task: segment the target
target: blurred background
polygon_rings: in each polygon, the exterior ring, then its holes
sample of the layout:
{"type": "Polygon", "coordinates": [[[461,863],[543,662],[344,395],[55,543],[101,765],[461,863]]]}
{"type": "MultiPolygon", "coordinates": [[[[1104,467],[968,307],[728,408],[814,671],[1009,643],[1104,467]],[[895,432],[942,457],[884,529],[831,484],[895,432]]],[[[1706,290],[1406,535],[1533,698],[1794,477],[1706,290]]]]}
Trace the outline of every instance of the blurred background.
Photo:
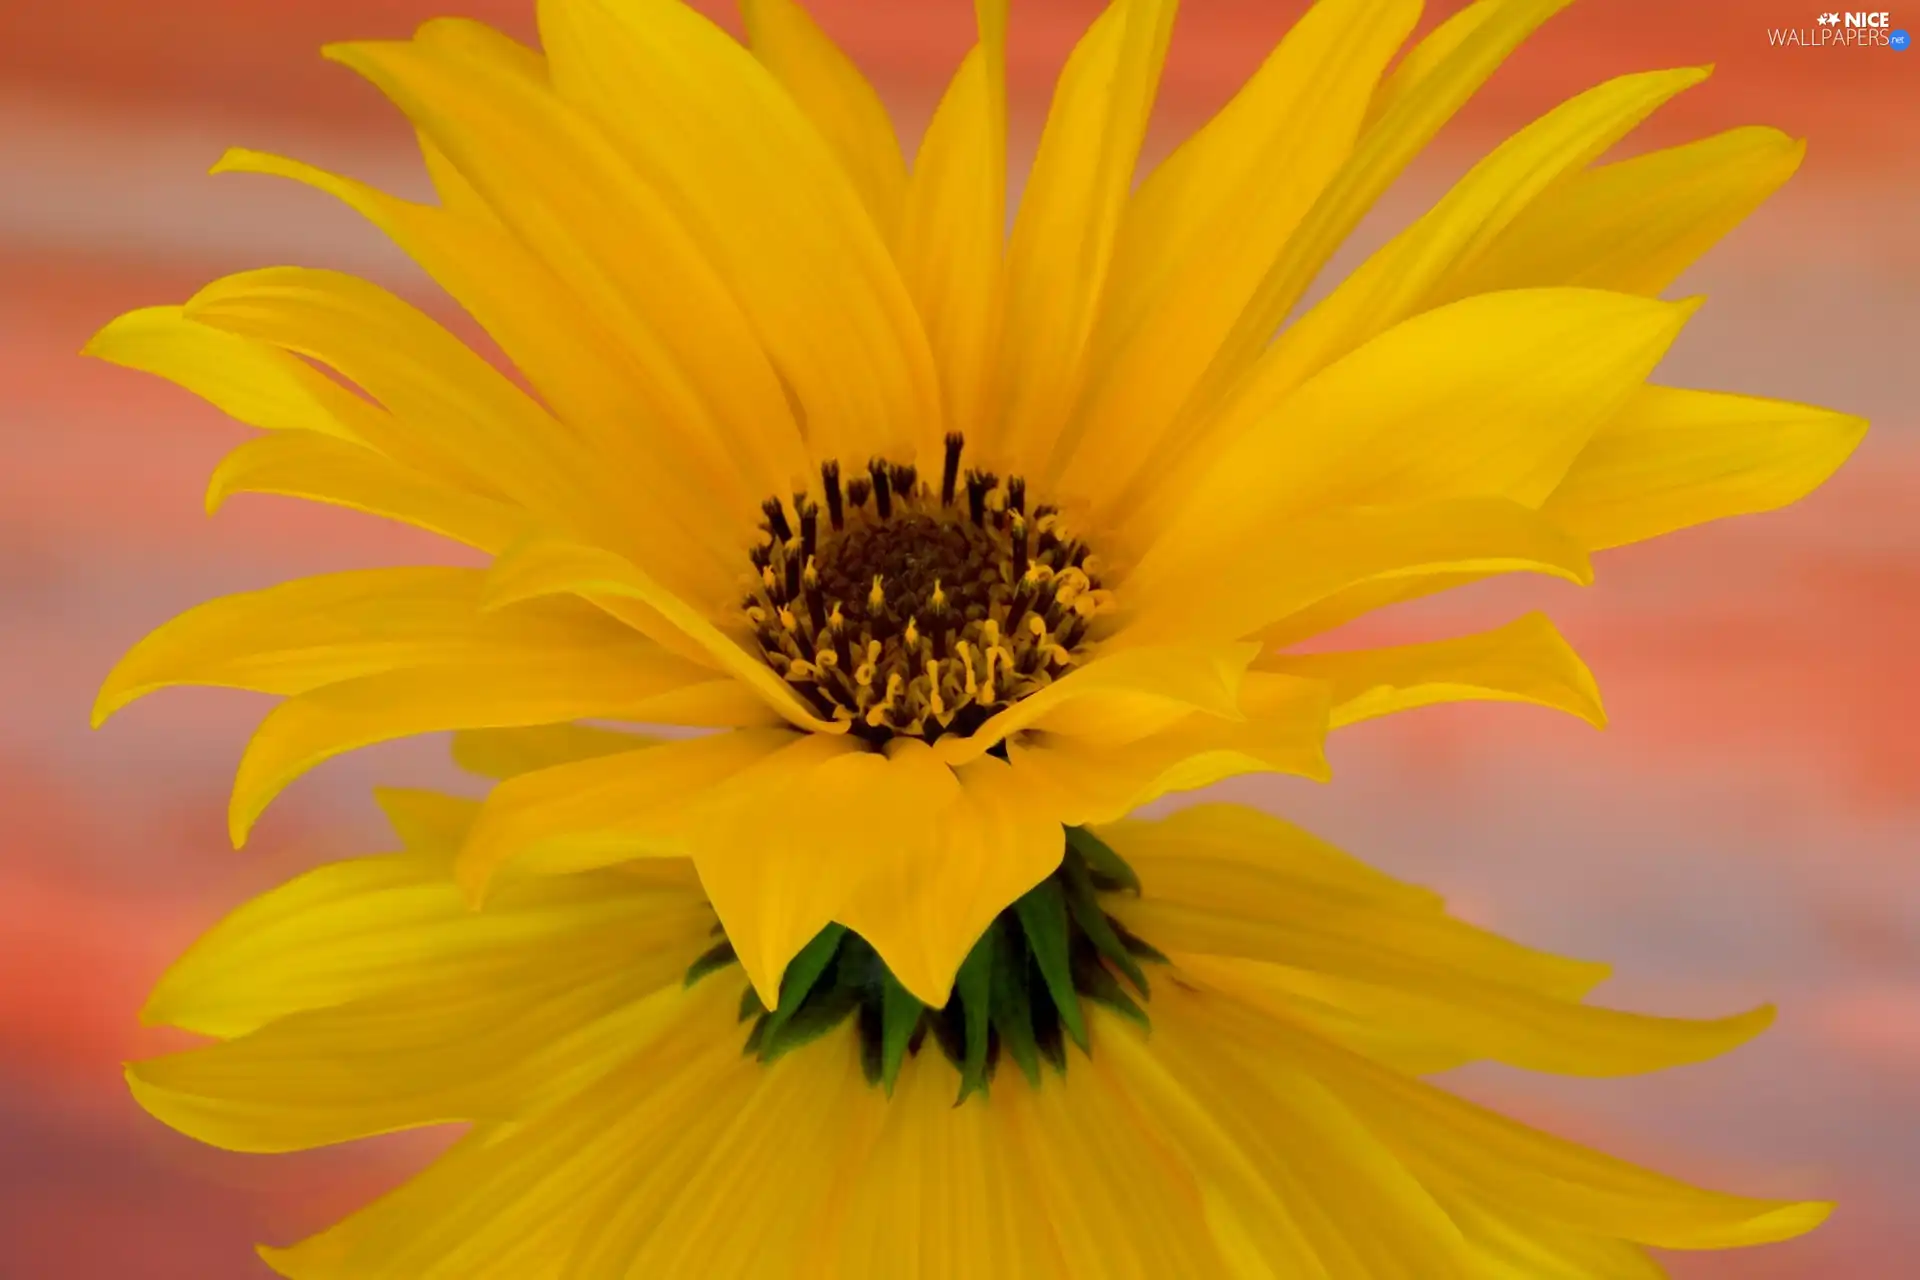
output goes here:
{"type": "MultiPolygon", "coordinates": [[[[1661,373],[1666,381],[1821,402],[1873,418],[1870,438],[1838,479],[1801,506],[1604,555],[1593,590],[1492,587],[1368,621],[1365,640],[1463,632],[1544,603],[1597,670],[1615,725],[1603,735],[1541,710],[1494,706],[1430,709],[1342,734],[1330,787],[1235,784],[1226,793],[1288,813],[1393,871],[1443,889],[1467,915],[1538,944],[1617,963],[1603,999],[1661,1012],[1721,1012],[1772,999],[1782,1010],[1774,1032],[1725,1060],[1643,1081],[1564,1082],[1472,1069],[1458,1086],[1539,1123],[1732,1190],[1839,1198],[1834,1221],[1809,1239],[1762,1252],[1672,1260],[1677,1276],[1898,1280],[1920,1252],[1920,436],[1907,393],[1920,321],[1914,140],[1920,119],[1920,52],[1770,48],[1767,27],[1812,27],[1814,0],[1583,0],[1525,47],[1383,204],[1358,241],[1377,245],[1507,130],[1581,88],[1626,71],[1715,61],[1719,70],[1629,141],[1633,151],[1745,123],[1772,123],[1812,140],[1799,177],[1680,285],[1711,296],[1661,373]]],[[[317,860],[367,850],[378,835],[367,784],[447,780],[437,743],[365,752],[319,770],[276,804],[245,853],[227,847],[221,817],[234,763],[263,706],[241,693],[163,692],[93,734],[85,726],[93,690],[118,654],[160,620],[207,597],[323,570],[448,557],[442,543],[331,510],[244,496],[211,521],[200,506],[206,476],[243,430],[171,386],[76,356],[90,332],[123,309],[180,300],[216,273],[282,262],[344,267],[421,296],[425,282],[376,236],[323,197],[263,178],[204,175],[226,144],[286,152],[410,194],[425,192],[408,133],[368,88],[316,56],[325,39],[404,35],[420,18],[458,11],[530,37],[530,0],[0,0],[0,1277],[16,1280],[265,1276],[249,1246],[312,1231],[415,1168],[439,1140],[414,1136],[290,1158],[205,1151],[153,1123],[126,1098],[118,1064],[168,1044],[134,1022],[145,988],[195,934],[246,896],[317,860]]],[[[914,138],[972,35],[968,0],[816,0],[814,12],[870,71],[914,138]]],[[[1187,0],[1159,108],[1155,151],[1216,109],[1303,7],[1301,0],[1187,0]]],[[[1031,147],[1054,71],[1097,0],[1016,0],[1013,25],[1015,147],[1031,147]]],[[[1460,5],[1430,0],[1427,26],[1460,5]]]]}

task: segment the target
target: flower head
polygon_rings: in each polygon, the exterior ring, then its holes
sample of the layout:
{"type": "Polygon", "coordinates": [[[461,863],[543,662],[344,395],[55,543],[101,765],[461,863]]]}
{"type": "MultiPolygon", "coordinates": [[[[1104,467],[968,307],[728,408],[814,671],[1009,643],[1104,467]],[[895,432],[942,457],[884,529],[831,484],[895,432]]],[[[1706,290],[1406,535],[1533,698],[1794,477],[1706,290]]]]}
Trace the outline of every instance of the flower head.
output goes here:
{"type": "Polygon", "coordinates": [[[263,1149],[456,1118],[479,1125],[437,1172],[286,1261],[300,1274],[674,1274],[692,1258],[791,1259],[797,1273],[888,1275],[903,1248],[963,1273],[1176,1274],[1218,1254],[1222,1273],[1461,1275],[1480,1268],[1635,1274],[1615,1238],[1685,1246],[1767,1238],[1810,1224],[1811,1213],[1702,1198],[1520,1133],[1412,1082],[1408,1072],[1471,1055],[1564,1069],[1637,1069],[1726,1046],[1756,1024],[1658,1027],[1579,1007],[1557,961],[1504,976],[1461,955],[1512,955],[1398,886],[1348,892],[1282,835],[1253,839],[1282,865],[1206,883],[1261,893],[1298,872],[1333,895],[1233,904],[1183,885],[1179,859],[1135,906],[1107,906],[1135,851],[1095,833],[1152,799],[1251,771],[1323,776],[1329,728],[1449,698],[1526,700],[1602,720],[1591,675],[1544,618],[1404,648],[1301,654],[1296,644],[1379,606],[1507,571],[1590,580],[1589,552],[1801,497],[1845,459],[1865,425],[1842,414],[1647,381],[1697,304],[1659,299],[1675,276],[1797,168],[1800,143],[1753,128],[1603,166],[1596,158],[1705,69],[1626,75],[1575,96],[1492,151],[1431,210],[1288,324],[1335,248],[1466,98],[1563,0],[1480,0],[1395,57],[1419,18],[1418,0],[1320,0],[1227,107],[1134,187],[1175,3],[1114,0],[1067,60],[1008,234],[1004,0],[979,0],[979,33],[908,166],[877,95],[791,0],[744,0],[749,48],[677,0],[539,0],[540,51],[464,20],[327,52],[377,85],[416,125],[439,202],[415,204],[292,160],[236,150],[217,168],[281,174],[332,193],[384,229],[485,329],[511,373],[384,288],[336,272],[286,267],[245,272],[107,325],[89,351],[176,380],[263,431],[220,465],[208,501],[261,491],[343,505],[432,530],[482,553],[485,568],[403,567],[311,577],[197,607],[144,639],[109,676],[95,718],[165,684],[234,685],[284,696],[246,749],[229,813],[237,843],[277,792],[328,756],[387,739],[453,729],[500,781],[434,854],[329,867],[257,908],[361,940],[289,969],[234,959],[267,955],[244,910],[163,984],[155,1013],[234,1040],[133,1074],[147,1105],[202,1137],[263,1149]],[[778,1145],[794,1158],[755,1185],[749,1225],[722,1234],[715,1184],[778,1145]],[[1065,1090],[1017,1086],[948,1114],[950,1085],[972,1093],[1090,1052],[1065,1090]],[[653,739],[579,727],[586,720],[708,731],[653,739]],[[1153,1046],[1130,1039],[1156,963],[1153,1046]],[[1145,1205],[1172,1214],[1164,1238],[1128,1233],[1145,1205]],[[755,1024],[744,1060],[725,1030],[737,1011],[755,1024]]]}

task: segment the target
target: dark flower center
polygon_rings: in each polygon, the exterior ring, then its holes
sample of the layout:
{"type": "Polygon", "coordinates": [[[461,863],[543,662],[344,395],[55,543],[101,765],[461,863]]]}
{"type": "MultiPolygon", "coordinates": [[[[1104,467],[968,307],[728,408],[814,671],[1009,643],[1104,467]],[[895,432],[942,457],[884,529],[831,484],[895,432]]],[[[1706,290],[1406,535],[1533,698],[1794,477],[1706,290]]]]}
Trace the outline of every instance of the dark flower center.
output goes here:
{"type": "Polygon", "coordinates": [[[879,742],[900,733],[927,739],[973,732],[995,711],[1056,680],[1081,659],[1089,621],[1109,603],[1086,545],[1065,535],[1056,508],[1029,507],[1025,481],[961,468],[962,436],[948,438],[938,489],[922,482],[915,467],[875,458],[861,475],[844,479],[837,460],[822,464],[820,494],[797,493],[789,504],[774,496],[763,502],[765,541],[750,554],[759,583],[742,605],[766,661],[824,717],[846,721],[852,732],[879,742]]]}

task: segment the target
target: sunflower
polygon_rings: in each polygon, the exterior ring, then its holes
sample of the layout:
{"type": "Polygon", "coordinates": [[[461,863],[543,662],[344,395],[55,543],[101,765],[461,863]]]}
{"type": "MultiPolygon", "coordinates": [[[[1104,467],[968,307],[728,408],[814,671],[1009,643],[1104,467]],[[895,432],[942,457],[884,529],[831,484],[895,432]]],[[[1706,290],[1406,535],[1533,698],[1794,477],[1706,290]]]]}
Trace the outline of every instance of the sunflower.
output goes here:
{"type": "MultiPolygon", "coordinates": [[[[1274,1030],[1275,1008],[1313,1005],[1351,1039],[1440,1018],[1429,998],[1380,975],[1371,994],[1244,985],[1153,932],[1166,922],[1100,906],[1127,861],[1093,833],[1156,798],[1252,771],[1324,777],[1330,728],[1445,699],[1524,700],[1603,720],[1591,675],[1544,617],[1401,648],[1302,653],[1299,644],[1381,606],[1509,571],[1590,581],[1589,552],[1800,498],[1840,465],[1866,424],[1834,411],[1648,382],[1697,303],[1660,300],[1672,279],[1794,172],[1802,144],[1754,127],[1600,166],[1596,159],[1705,69],[1625,75],[1572,98],[1489,153],[1435,206],[1310,308],[1303,295],[1362,215],[1500,62],[1567,0],[1481,0],[1394,58],[1419,19],[1418,0],[1320,0],[1223,110],[1134,186],[1174,12],[1173,0],[1114,0],[1069,56],[1008,232],[1004,0],[979,0],[978,35],[908,166],[877,94],[791,0],[745,0],[746,47],[678,0],[539,0],[539,52],[471,21],[435,20],[409,40],[330,46],[413,121],[438,203],[414,203],[289,159],[234,150],[216,168],[283,175],[333,194],[381,227],[487,334],[486,355],[386,289],[330,270],[247,271],[107,325],[88,351],[174,380],[263,431],[220,464],[208,500],[261,491],[341,505],[433,530],[478,552],[479,565],[339,572],[208,602],[150,634],[109,675],[95,718],[167,684],[229,685],[282,696],[241,759],[229,816],[238,844],[275,794],[325,758],[382,740],[449,730],[576,747],[502,774],[437,870],[480,915],[403,944],[450,983],[465,973],[431,939],[521,937],[510,901],[542,902],[551,957],[600,955],[595,913],[689,864],[719,930],[709,963],[744,976],[758,1033],[749,1062],[712,1070],[759,1098],[804,1097],[808,1139],[872,1124],[974,1163],[1027,1159],[1030,1187],[938,1211],[1018,1218],[1039,1195],[1061,1214],[1093,1167],[1034,1145],[1043,1132],[1144,1163],[1139,1185],[1100,1192],[1199,1211],[1233,1267],[1284,1245],[1335,1274],[1400,1266],[1313,1235],[1374,1200],[1297,1212],[1320,1226],[1284,1233],[1251,1200],[1297,1186],[1214,1111],[1218,1148],[1167,1135],[1121,1150],[1120,1096],[986,1088],[982,1043],[1021,1066],[1093,1052],[1085,1077],[1148,1092],[1173,1115],[1213,1089],[1259,1112],[1276,1086],[1231,1052],[1287,1043],[1285,1078],[1375,1126],[1419,1112],[1394,1050],[1341,1085],[1335,1050],[1274,1030]],[[1219,1040],[1220,1061],[1148,1059],[1111,1018],[1145,1017],[1146,967],[1172,963],[1152,1002],[1157,1045],[1219,1040]],[[947,1130],[895,1119],[944,1089],[928,1035],[960,1066],[969,1098],[947,1130]],[[586,731],[583,721],[677,728],[659,741],[586,731]],[[834,1015],[861,1033],[778,1053],[834,1015]],[[849,1062],[888,1087],[835,1103],[849,1062]],[[1000,983],[995,958],[1047,981],[1000,983]]],[[[459,1114],[486,1121],[447,1168],[559,1169],[545,1144],[605,1127],[564,1086],[587,1067],[499,1049],[522,1075],[459,1114]]],[[[1456,1197],[1409,1147],[1392,1160],[1351,1147],[1417,1221],[1552,1254],[1621,1224],[1578,1218],[1570,1244],[1518,1221],[1477,1182],[1456,1197]]],[[[707,1017],[728,977],[646,1000],[589,965],[600,998],[632,1012],[656,1079],[721,1053],[707,1017]]],[[[728,1248],[785,1223],[837,1180],[822,1169],[728,1248]]],[[[580,1239],[657,1239],[612,1200],[580,1239]]],[[[705,1133],[753,1160],[781,1123],[705,1133]]],[[[1065,1252],[1132,1248],[1090,1217],[1065,1252]]],[[[394,1107],[426,1095],[390,1078],[394,1107]]]]}
{"type": "MultiPolygon", "coordinates": [[[[516,881],[479,914],[468,909],[452,865],[478,804],[432,793],[383,793],[406,849],[327,865],[248,903],[211,931],[159,982],[145,1016],[221,1038],[218,1043],[130,1067],[135,1097],[166,1124],[225,1148],[272,1153],[453,1120],[472,1126],[428,1171],[325,1232],[262,1256],[286,1277],[951,1277],[1384,1277],[1626,1280],[1663,1274],[1638,1245],[1704,1249],[1779,1239],[1815,1226],[1827,1206],[1756,1201],[1699,1190],[1511,1122],[1417,1078],[1477,1058],[1590,1077],[1648,1071],[1721,1053],[1764,1028],[1769,1009],[1709,1022],[1637,1016],[1580,1003],[1606,968],[1532,950],[1452,919],[1433,893],[1390,879],[1281,820],[1225,804],[1075,833],[1063,892],[1031,894],[996,922],[945,1009],[927,1009],[892,981],[870,946],[846,929],[828,930],[788,968],[778,1009],[769,1013],[721,943],[693,865],[673,858],[516,881]]],[[[512,768],[603,745],[509,730],[462,746],[512,768]]]]}

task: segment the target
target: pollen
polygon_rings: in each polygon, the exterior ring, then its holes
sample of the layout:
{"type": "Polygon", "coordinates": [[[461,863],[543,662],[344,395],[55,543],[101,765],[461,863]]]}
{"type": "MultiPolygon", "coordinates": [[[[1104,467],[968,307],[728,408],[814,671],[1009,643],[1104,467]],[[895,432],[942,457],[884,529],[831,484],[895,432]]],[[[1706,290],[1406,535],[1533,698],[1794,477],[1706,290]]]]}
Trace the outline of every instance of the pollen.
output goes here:
{"type": "Polygon", "coordinates": [[[969,734],[994,713],[1054,681],[1084,659],[1089,625],[1111,602],[1086,543],[1067,536],[1056,507],[1029,507],[1025,480],[962,467],[963,437],[948,435],[938,485],[923,482],[916,467],[873,458],[861,474],[845,478],[837,459],[821,465],[819,495],[804,491],[763,501],[762,542],[750,552],[753,587],[741,607],[767,663],[821,714],[876,742],[902,734],[930,741],[946,734],[969,734]]]}

